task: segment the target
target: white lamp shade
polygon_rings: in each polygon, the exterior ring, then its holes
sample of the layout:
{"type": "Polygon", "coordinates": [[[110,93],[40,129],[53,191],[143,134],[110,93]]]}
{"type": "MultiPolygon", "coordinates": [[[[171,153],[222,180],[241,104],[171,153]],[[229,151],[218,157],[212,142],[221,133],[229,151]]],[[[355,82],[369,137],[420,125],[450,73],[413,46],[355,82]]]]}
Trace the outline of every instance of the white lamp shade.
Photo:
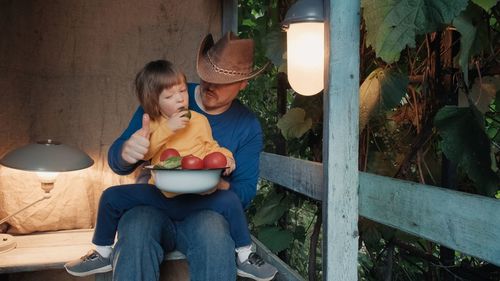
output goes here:
{"type": "Polygon", "coordinates": [[[291,86],[297,93],[307,96],[314,95],[320,92],[324,87],[324,23],[320,22],[306,22],[302,23],[294,23],[290,24],[287,34],[287,65],[288,79],[291,86]]]}

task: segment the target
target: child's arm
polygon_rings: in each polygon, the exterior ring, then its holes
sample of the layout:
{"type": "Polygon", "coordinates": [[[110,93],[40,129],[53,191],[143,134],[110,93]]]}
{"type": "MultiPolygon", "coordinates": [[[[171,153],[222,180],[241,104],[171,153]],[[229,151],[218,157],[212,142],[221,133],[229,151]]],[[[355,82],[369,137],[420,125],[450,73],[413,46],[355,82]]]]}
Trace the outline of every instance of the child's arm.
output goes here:
{"type": "Polygon", "coordinates": [[[176,112],[168,119],[162,116],[151,122],[150,127],[150,145],[148,153],[144,156],[144,160],[148,160],[153,158],[157,154],[162,152],[166,147],[170,137],[175,134],[175,132],[185,127],[190,120],[186,117],[181,116],[186,112],[176,112]]]}
{"type": "Polygon", "coordinates": [[[144,112],[142,107],[138,107],[131,120],[127,128],[118,139],[115,140],[111,146],[108,152],[108,164],[111,169],[116,173],[120,175],[126,175],[131,173],[144,161],[139,161],[134,164],[130,164],[125,161],[122,157],[122,149],[124,144],[137,130],[141,129],[142,125],[142,119],[144,112]]]}

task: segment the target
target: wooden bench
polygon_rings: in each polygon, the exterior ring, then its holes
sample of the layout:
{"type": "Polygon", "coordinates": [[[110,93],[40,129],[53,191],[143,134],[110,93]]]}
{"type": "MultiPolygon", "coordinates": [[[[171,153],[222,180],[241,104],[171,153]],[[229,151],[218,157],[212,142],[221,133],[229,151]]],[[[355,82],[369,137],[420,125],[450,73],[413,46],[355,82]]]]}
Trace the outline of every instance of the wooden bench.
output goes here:
{"type": "MultiPolygon", "coordinates": [[[[51,280],[72,280],[69,274],[62,271],[64,265],[67,261],[75,259],[81,256],[94,246],[91,242],[93,233],[93,229],[75,230],[47,232],[16,236],[17,247],[14,249],[0,255],[0,275],[24,272],[44,271],[51,270],[59,270],[59,272],[47,272],[48,275],[52,274],[51,280]]],[[[178,281],[189,280],[188,270],[188,266],[184,256],[178,252],[171,252],[166,257],[166,261],[161,268],[161,281],[178,281]]],[[[263,244],[253,237],[257,251],[266,261],[271,263],[277,267],[280,272],[274,280],[293,280],[302,281],[304,279],[268,250],[263,244]]],[[[93,277],[89,277],[80,280],[112,281],[112,272],[104,274],[98,274],[93,277]]],[[[43,278],[36,278],[32,280],[46,280],[43,278]]]]}
{"type": "Polygon", "coordinates": [[[79,257],[86,253],[92,246],[91,241],[93,230],[89,229],[77,230],[63,231],[39,233],[27,235],[20,235],[16,236],[17,247],[14,249],[0,255],[0,273],[8,273],[43,270],[50,269],[62,269],[65,262],[79,257]]]}
{"type": "MultiPolygon", "coordinates": [[[[83,255],[94,246],[91,242],[93,233],[93,229],[75,230],[47,232],[16,236],[17,247],[14,249],[0,255],[0,274],[53,270],[61,270],[66,262],[77,258],[83,255]]],[[[168,262],[163,265],[161,270],[162,276],[162,281],[171,280],[188,280],[187,269],[187,263],[183,259],[183,255],[178,252],[174,252],[167,256],[168,262]]],[[[50,272],[52,280],[70,279],[70,275],[64,272],[50,272]]],[[[98,281],[111,280],[111,274],[99,274],[94,277],[89,277],[83,280],[94,280],[98,281]]],[[[35,280],[41,280],[44,278],[38,278],[35,280]]]]}

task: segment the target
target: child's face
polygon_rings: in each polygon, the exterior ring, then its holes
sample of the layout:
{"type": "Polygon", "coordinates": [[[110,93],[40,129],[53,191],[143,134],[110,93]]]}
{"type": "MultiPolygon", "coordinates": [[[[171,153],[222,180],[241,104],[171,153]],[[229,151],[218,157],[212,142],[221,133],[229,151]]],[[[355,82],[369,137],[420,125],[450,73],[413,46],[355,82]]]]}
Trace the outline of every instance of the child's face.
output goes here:
{"type": "Polygon", "coordinates": [[[165,89],[160,93],[159,98],[159,108],[162,115],[166,117],[171,117],[174,113],[178,112],[182,108],[188,109],[188,95],[187,88],[186,84],[183,83],[172,86],[171,88],[165,89]]]}

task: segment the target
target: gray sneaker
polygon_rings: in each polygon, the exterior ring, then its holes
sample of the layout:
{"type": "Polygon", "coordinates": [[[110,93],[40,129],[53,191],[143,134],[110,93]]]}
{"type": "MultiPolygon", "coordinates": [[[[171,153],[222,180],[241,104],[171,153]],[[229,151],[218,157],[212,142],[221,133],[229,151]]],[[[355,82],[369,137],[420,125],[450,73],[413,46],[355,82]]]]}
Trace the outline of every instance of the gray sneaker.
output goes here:
{"type": "Polygon", "coordinates": [[[265,262],[260,256],[255,253],[251,253],[246,261],[241,264],[239,260],[236,256],[237,268],[237,275],[243,277],[250,278],[257,281],[268,281],[273,279],[277,273],[277,269],[273,266],[265,262]]]}
{"type": "Polygon", "coordinates": [[[109,257],[107,258],[102,257],[98,252],[94,250],[90,250],[86,255],[76,260],[68,262],[64,266],[67,272],[72,275],[81,277],[90,275],[100,273],[108,272],[112,270],[111,261],[109,257]]]}

